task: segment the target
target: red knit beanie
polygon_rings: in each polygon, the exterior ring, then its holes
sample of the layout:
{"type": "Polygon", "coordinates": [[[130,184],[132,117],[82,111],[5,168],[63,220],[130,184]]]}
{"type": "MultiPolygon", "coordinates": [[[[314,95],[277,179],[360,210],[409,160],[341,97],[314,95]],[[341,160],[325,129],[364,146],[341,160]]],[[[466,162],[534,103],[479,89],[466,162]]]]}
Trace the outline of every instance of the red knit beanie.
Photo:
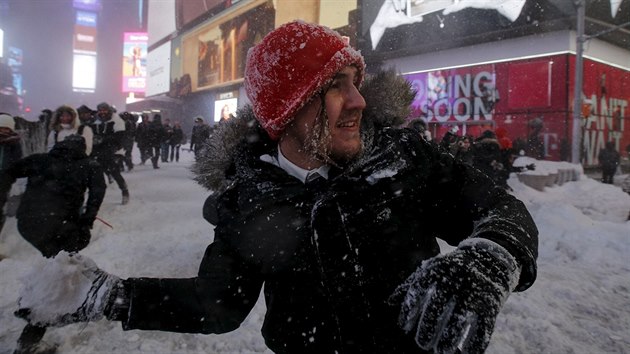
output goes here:
{"type": "Polygon", "coordinates": [[[333,79],[338,72],[348,65],[357,66],[359,83],[362,81],[365,64],[363,58],[359,52],[347,45],[338,33],[324,26],[304,22],[299,20],[285,24],[271,32],[258,44],[250,49],[248,53],[245,74],[245,89],[250,100],[257,119],[273,140],[277,140],[298,111],[307,103],[312,96],[333,79]]]}

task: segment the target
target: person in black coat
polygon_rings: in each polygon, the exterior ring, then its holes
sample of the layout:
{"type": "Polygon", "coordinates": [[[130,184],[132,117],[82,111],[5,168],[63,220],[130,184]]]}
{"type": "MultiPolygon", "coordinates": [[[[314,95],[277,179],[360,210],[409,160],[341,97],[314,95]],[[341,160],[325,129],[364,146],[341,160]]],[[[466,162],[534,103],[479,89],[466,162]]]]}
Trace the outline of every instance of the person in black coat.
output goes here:
{"type": "Polygon", "coordinates": [[[125,132],[122,143],[122,146],[124,150],[124,163],[129,171],[133,170],[134,165],[132,159],[132,154],[133,148],[136,132],[136,124],[137,118],[135,115],[128,112],[124,112],[120,114],[120,118],[124,121],[125,127],[125,132]]]}
{"type": "MultiPolygon", "coordinates": [[[[26,188],[17,211],[18,229],[23,238],[40,251],[44,257],[50,258],[62,251],[76,252],[86,247],[89,243],[91,236],[90,232],[104,197],[106,189],[103,172],[98,163],[85,154],[86,146],[84,138],[78,135],[71,135],[57,143],[49,153],[34,154],[17,161],[0,174],[0,210],[6,202],[5,196],[17,178],[27,178],[26,188]],[[89,191],[87,201],[84,206],[85,191],[89,191]]],[[[14,353],[32,353],[46,331],[46,327],[30,323],[24,329],[18,341],[18,347],[14,353]]]]}
{"type": "MultiPolygon", "coordinates": [[[[11,115],[4,113],[0,113],[0,171],[3,171],[16,161],[22,157],[21,138],[15,131],[15,120],[11,115]]],[[[2,230],[5,222],[5,215],[0,207],[0,231],[2,230]]],[[[7,190],[4,196],[0,196],[6,200],[10,191],[11,190],[7,190]]]]}
{"type": "MultiPolygon", "coordinates": [[[[73,252],[84,248],[89,242],[91,229],[105,194],[106,187],[101,167],[85,154],[85,139],[77,135],[72,135],[57,143],[48,154],[34,154],[19,160],[2,172],[0,183],[0,193],[9,190],[17,178],[27,178],[27,185],[17,212],[18,229],[24,238],[35,247],[46,257],[52,257],[62,250],[73,252]],[[88,198],[84,208],[84,193],[88,191],[88,198]]],[[[0,200],[0,206],[4,205],[5,200],[0,200]]]]}
{"type": "Polygon", "coordinates": [[[110,104],[103,102],[97,105],[97,119],[94,123],[90,125],[94,134],[93,150],[91,155],[95,157],[107,175],[113,177],[122,193],[122,200],[121,204],[126,205],[129,201],[129,192],[127,184],[121,173],[121,161],[124,157],[121,155],[126,132],[125,123],[119,116],[114,114],[116,110],[110,104]]]}
{"type": "Polygon", "coordinates": [[[485,130],[474,142],[472,149],[472,162],[473,166],[480,170],[492,179],[496,183],[506,188],[507,186],[507,180],[502,178],[505,172],[504,160],[504,156],[501,150],[496,134],[490,130],[485,130]]]}
{"type": "Polygon", "coordinates": [[[169,156],[171,147],[171,143],[170,141],[172,137],[173,133],[173,126],[170,121],[170,119],[166,118],[163,123],[164,133],[161,144],[161,162],[169,162],[169,156]]]}
{"type": "Polygon", "coordinates": [[[615,148],[614,142],[606,142],[605,146],[606,147],[599,152],[598,157],[599,165],[602,170],[602,182],[608,184],[613,184],[614,176],[620,162],[620,154],[615,148]]]}
{"type": "Polygon", "coordinates": [[[171,147],[170,154],[170,161],[171,163],[174,159],[177,163],[179,160],[179,156],[181,144],[183,143],[184,138],[184,134],[179,121],[175,121],[173,127],[171,138],[169,139],[169,143],[171,147]]]}
{"type": "Polygon", "coordinates": [[[157,113],[153,117],[152,121],[148,123],[145,133],[146,135],[146,143],[150,150],[152,155],[151,159],[152,163],[154,169],[159,169],[158,162],[161,155],[161,147],[163,142],[166,135],[166,132],[162,122],[161,114],[157,113]]]}
{"type": "MultiPolygon", "coordinates": [[[[103,295],[100,306],[80,306],[74,314],[52,321],[55,325],[106,318],[122,322],[123,329],[159,330],[192,333],[223,333],[237,329],[254,306],[263,286],[267,311],[262,330],[267,346],[276,353],[382,353],[455,352],[460,344],[463,352],[483,352],[488,344],[497,314],[510,292],[526,290],[536,279],[537,229],[525,206],[479,171],[455,160],[451,154],[427,142],[411,129],[396,129],[391,122],[407,117],[414,94],[405,79],[367,80],[360,92],[365,67],[362,56],[334,32],[322,26],[298,21],[280,26],[249,51],[245,74],[245,87],[252,105],[239,110],[237,117],[220,126],[194,167],[197,181],[212,191],[204,206],[204,217],[215,226],[214,240],[207,249],[196,277],[184,279],[164,278],[119,278],[90,265],[86,277],[76,280],[103,295]],[[399,92],[387,102],[366,95],[368,104],[361,92],[399,92]],[[452,252],[441,255],[436,236],[457,247],[452,252]],[[298,40],[301,45],[285,46],[298,40]],[[272,52],[275,60],[265,60],[272,52]]],[[[30,321],[45,320],[31,315],[30,321]]],[[[37,303],[21,306],[45,306],[37,303]]]]}
{"type": "Polygon", "coordinates": [[[192,129],[190,143],[190,150],[194,152],[196,158],[199,158],[201,150],[208,139],[210,138],[212,130],[205,122],[202,117],[197,116],[194,120],[195,124],[192,129]]]}
{"type": "Polygon", "coordinates": [[[141,121],[136,127],[135,135],[135,139],[138,148],[140,152],[141,163],[139,164],[143,165],[153,156],[152,149],[149,144],[149,136],[148,136],[150,120],[149,116],[146,112],[141,115],[141,121]]]}
{"type": "Polygon", "coordinates": [[[454,157],[464,163],[468,165],[473,165],[472,139],[470,136],[462,136],[457,138],[455,143],[451,145],[450,150],[454,157]]]}
{"type": "Polygon", "coordinates": [[[22,157],[22,151],[20,141],[20,136],[15,131],[15,123],[14,119],[11,115],[4,113],[0,113],[0,171],[5,170],[9,166],[22,157]]]}

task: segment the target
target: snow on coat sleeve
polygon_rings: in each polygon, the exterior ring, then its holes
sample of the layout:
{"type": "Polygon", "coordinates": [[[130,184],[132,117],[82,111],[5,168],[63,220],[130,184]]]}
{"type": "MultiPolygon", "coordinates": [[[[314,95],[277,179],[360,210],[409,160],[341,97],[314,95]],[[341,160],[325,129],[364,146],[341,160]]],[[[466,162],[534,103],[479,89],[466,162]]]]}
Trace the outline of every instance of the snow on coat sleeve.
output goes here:
{"type": "Polygon", "coordinates": [[[119,317],[110,319],[122,321],[124,330],[136,329],[169,331],[184,333],[225,333],[236,329],[242,323],[257,301],[262,285],[262,280],[252,276],[229,252],[220,241],[215,241],[207,249],[201,264],[198,276],[194,278],[177,279],[161,278],[130,278],[123,281],[129,301],[129,309],[119,317]]]}
{"type": "Polygon", "coordinates": [[[449,153],[424,142],[420,142],[425,153],[431,155],[431,177],[434,193],[432,198],[435,202],[435,208],[441,215],[450,215],[454,222],[443,223],[436,231],[439,237],[455,247],[464,238],[483,238],[491,240],[507,249],[516,259],[522,268],[520,279],[515,291],[523,291],[533,284],[537,271],[536,263],[538,242],[538,231],[530,214],[522,202],[494,183],[487,175],[475,168],[457,161],[449,153]]]}

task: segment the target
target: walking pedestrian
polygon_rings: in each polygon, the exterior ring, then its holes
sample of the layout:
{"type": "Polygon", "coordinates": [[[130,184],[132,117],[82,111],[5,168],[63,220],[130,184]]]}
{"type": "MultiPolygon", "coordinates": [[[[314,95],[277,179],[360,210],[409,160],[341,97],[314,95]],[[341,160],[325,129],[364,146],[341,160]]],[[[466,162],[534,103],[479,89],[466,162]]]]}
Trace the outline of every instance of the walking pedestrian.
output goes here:
{"type": "Polygon", "coordinates": [[[190,150],[194,152],[196,158],[200,157],[200,152],[206,142],[211,134],[211,130],[209,126],[205,123],[204,119],[200,116],[199,116],[194,119],[195,124],[192,130],[190,144],[190,150]]]}
{"type": "MultiPolygon", "coordinates": [[[[22,152],[20,140],[20,136],[15,131],[15,122],[14,117],[6,113],[0,113],[0,173],[6,169],[22,157],[22,152]]],[[[5,214],[0,207],[0,231],[2,230],[5,222],[5,214]]],[[[9,196],[9,190],[7,190],[0,198],[7,200],[9,196]]]]}
{"type": "Polygon", "coordinates": [[[128,204],[130,195],[127,184],[121,173],[121,167],[119,162],[122,157],[119,153],[123,147],[122,143],[124,139],[125,131],[125,123],[116,115],[114,115],[114,108],[105,101],[97,105],[97,120],[90,126],[94,133],[93,154],[98,162],[102,167],[105,173],[112,177],[116,182],[122,194],[122,205],[128,204]]]}
{"type": "Polygon", "coordinates": [[[600,151],[598,155],[599,165],[602,171],[602,182],[608,184],[613,184],[615,174],[620,162],[620,154],[615,148],[614,142],[606,142],[605,148],[600,151]]]}
{"type": "Polygon", "coordinates": [[[169,139],[171,149],[170,154],[170,159],[171,163],[174,159],[177,163],[179,160],[179,156],[181,144],[183,143],[184,135],[181,125],[179,121],[175,121],[173,128],[172,134],[170,140],[169,139]]]}

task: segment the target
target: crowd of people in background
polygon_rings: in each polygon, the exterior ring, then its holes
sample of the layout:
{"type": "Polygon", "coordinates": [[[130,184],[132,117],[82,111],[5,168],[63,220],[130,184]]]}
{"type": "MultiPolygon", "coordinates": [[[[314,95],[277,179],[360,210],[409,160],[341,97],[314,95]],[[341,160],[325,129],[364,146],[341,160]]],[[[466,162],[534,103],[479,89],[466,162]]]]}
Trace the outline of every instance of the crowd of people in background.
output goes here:
{"type": "MultiPolygon", "coordinates": [[[[85,143],[85,154],[99,164],[110,184],[116,183],[122,195],[121,204],[128,204],[131,193],[121,172],[133,171],[135,164],[143,165],[150,160],[154,169],[159,169],[159,163],[179,162],[181,147],[188,142],[188,136],[183,130],[180,120],[163,119],[161,113],[147,113],[135,114],[127,111],[119,113],[114,106],[106,102],[99,103],[95,110],[84,104],[76,108],[68,105],[61,105],[56,110],[42,109],[38,122],[29,122],[20,117],[14,117],[8,114],[0,113],[0,172],[21,158],[34,154],[51,152],[58,143],[73,135],[80,135],[85,143]],[[140,152],[140,161],[134,162],[131,155],[135,144],[140,152]],[[23,140],[30,140],[26,148],[23,140]]],[[[213,129],[199,116],[195,118],[195,125],[190,135],[190,150],[197,156],[204,142],[211,136],[213,129]]]]}
{"type": "MultiPolygon", "coordinates": [[[[439,141],[434,143],[439,145],[445,150],[449,152],[459,160],[466,164],[473,166],[477,168],[489,176],[500,186],[506,189],[510,189],[507,182],[511,172],[522,172],[526,170],[535,170],[535,164],[530,164],[524,167],[514,167],[513,163],[516,157],[524,153],[515,148],[512,141],[508,136],[505,128],[500,127],[493,130],[489,129],[482,132],[479,136],[475,137],[468,135],[457,135],[455,130],[448,131],[439,141]]],[[[409,122],[407,127],[416,131],[427,141],[434,142],[424,120],[416,119],[409,122]]]]}

